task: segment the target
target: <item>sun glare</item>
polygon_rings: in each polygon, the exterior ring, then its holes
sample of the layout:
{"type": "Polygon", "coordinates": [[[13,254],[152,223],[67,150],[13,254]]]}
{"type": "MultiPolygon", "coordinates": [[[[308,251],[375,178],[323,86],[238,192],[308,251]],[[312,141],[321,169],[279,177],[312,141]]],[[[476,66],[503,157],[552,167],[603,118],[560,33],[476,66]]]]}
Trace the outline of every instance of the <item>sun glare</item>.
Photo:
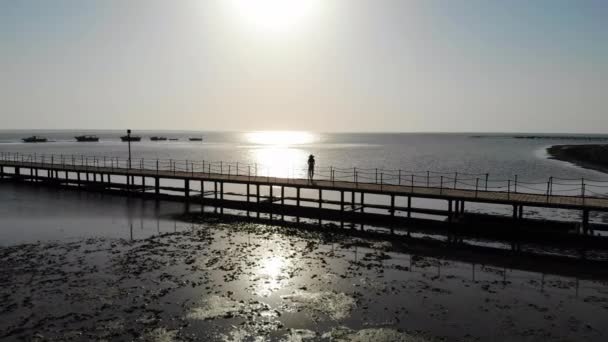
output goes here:
{"type": "Polygon", "coordinates": [[[232,6],[236,12],[241,22],[252,29],[266,33],[286,33],[302,27],[309,23],[314,14],[320,10],[321,0],[229,0],[232,6]]]}

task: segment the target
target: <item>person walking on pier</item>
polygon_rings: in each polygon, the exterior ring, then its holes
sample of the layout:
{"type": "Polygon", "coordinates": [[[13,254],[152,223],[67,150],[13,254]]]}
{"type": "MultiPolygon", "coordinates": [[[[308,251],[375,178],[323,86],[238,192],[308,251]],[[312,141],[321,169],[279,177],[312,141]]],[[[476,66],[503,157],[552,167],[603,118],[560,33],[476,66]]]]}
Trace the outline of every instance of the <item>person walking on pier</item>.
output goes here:
{"type": "Polygon", "coordinates": [[[315,160],[313,155],[311,154],[308,159],[308,178],[311,183],[313,180],[314,174],[315,160]]]}

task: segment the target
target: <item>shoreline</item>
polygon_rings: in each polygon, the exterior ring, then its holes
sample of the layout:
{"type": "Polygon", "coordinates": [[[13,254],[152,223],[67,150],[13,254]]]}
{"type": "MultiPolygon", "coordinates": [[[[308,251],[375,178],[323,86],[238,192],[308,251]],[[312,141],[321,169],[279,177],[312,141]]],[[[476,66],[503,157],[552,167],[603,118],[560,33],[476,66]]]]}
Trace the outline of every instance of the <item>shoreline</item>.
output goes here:
{"type": "Polygon", "coordinates": [[[580,145],[554,145],[546,149],[550,159],[558,160],[571,163],[580,167],[606,173],[608,173],[608,144],[584,144],[580,145]]]}

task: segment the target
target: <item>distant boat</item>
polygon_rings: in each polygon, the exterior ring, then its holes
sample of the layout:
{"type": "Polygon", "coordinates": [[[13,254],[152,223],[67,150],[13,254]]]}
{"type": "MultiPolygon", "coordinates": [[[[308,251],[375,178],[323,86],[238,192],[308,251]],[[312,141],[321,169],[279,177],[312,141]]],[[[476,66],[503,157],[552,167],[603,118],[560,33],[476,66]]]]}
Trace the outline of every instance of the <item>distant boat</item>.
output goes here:
{"type": "Polygon", "coordinates": [[[160,137],[154,136],[149,138],[151,139],[149,140],[154,141],[166,141],[167,139],[167,137],[160,137]]]}
{"type": "Polygon", "coordinates": [[[176,138],[171,138],[168,140],[173,141],[177,141],[180,139],[176,138]]]}
{"type": "Polygon", "coordinates": [[[23,142],[28,143],[34,143],[47,142],[48,140],[48,139],[44,137],[34,136],[30,136],[32,137],[22,138],[23,142]]]}
{"type": "Polygon", "coordinates": [[[139,136],[121,136],[121,140],[124,142],[132,141],[133,142],[137,142],[141,141],[141,137],[139,136]]]}
{"type": "Polygon", "coordinates": [[[190,136],[189,141],[203,141],[203,138],[195,137],[191,137],[190,136]]]}
{"type": "Polygon", "coordinates": [[[76,136],[75,139],[79,142],[98,142],[100,138],[94,135],[82,135],[80,136],[76,136]]]}

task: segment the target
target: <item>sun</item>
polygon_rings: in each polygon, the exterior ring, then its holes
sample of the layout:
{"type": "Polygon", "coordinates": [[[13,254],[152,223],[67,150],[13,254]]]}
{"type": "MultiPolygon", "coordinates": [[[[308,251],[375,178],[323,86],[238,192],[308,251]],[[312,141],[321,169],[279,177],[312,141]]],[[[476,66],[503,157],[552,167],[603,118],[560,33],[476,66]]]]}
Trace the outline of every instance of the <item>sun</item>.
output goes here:
{"type": "Polygon", "coordinates": [[[228,0],[232,8],[236,13],[240,22],[242,22],[248,29],[252,29],[267,34],[282,34],[292,32],[301,29],[310,23],[315,14],[320,10],[321,0],[228,0]]]}

